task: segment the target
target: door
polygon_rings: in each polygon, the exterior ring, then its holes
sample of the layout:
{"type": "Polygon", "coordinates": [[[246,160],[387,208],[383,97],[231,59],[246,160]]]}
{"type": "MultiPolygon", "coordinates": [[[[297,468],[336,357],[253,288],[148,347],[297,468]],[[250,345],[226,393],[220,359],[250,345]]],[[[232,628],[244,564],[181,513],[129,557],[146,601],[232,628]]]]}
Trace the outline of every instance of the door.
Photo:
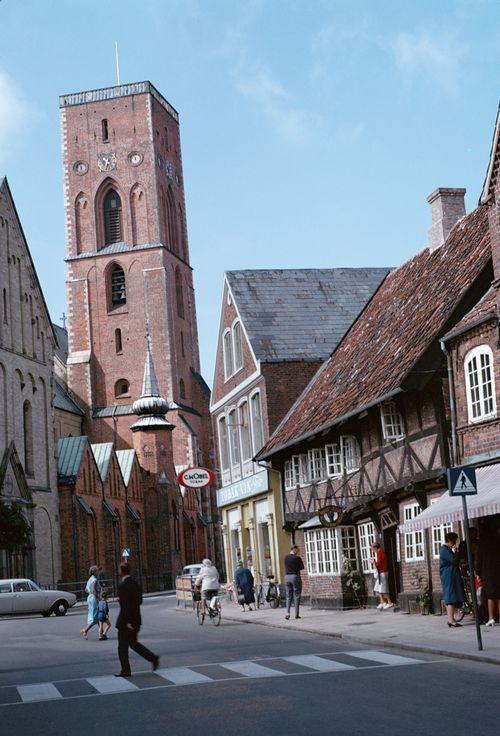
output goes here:
{"type": "Polygon", "coordinates": [[[397,603],[397,596],[401,591],[401,577],[400,564],[398,560],[398,552],[396,534],[397,536],[397,524],[386,528],[383,532],[383,547],[387,557],[389,566],[389,583],[391,600],[397,603]]]}
{"type": "Polygon", "coordinates": [[[31,585],[27,579],[22,581],[13,582],[13,613],[19,613],[40,612],[44,607],[44,596],[42,592],[31,585]]]}
{"type": "Polygon", "coordinates": [[[12,587],[12,583],[8,582],[4,582],[0,584],[0,615],[6,615],[12,613],[13,599],[12,587]]]}

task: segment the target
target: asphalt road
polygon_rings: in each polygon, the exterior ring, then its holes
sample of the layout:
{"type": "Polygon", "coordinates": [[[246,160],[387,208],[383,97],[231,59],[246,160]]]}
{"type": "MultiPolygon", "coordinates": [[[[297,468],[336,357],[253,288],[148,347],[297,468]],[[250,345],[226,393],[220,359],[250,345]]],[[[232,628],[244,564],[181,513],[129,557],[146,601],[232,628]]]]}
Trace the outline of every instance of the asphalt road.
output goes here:
{"type": "MultiPolygon", "coordinates": [[[[126,736],[170,734],[174,736],[284,734],[388,735],[442,730],[457,736],[496,733],[500,714],[499,667],[396,650],[375,650],[337,639],[243,623],[258,612],[242,614],[242,623],[224,621],[218,629],[208,622],[200,628],[192,614],[176,610],[173,598],[159,597],[145,600],[141,641],[161,656],[160,674],[153,674],[145,661],[131,654],[133,676],[130,681],[111,677],[118,669],[115,629],[110,640],[101,643],[92,631],[87,642],[78,635],[87,615],[82,609],[70,611],[64,618],[31,617],[0,619],[0,734],[27,736],[68,734],[82,736],[97,733],[126,736]],[[126,692],[107,692],[113,687],[128,687],[126,692]]],[[[117,609],[111,605],[113,619],[117,609]]]]}

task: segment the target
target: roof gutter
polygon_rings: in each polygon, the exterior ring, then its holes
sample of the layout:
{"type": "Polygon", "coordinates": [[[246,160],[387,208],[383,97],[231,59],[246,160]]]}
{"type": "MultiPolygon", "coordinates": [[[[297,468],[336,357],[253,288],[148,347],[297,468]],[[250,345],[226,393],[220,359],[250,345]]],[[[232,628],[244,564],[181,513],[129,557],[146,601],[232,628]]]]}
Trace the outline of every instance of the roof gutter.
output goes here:
{"type": "Polygon", "coordinates": [[[496,312],[489,312],[489,313],[471,323],[460,328],[445,335],[440,341],[442,345],[450,340],[459,336],[493,319],[497,318],[496,312]]]}
{"type": "Polygon", "coordinates": [[[390,399],[399,394],[403,393],[403,389],[399,388],[390,391],[378,398],[339,417],[333,421],[327,423],[309,432],[307,432],[274,448],[267,452],[263,449],[253,458],[255,462],[268,459],[273,455],[299,443],[309,439],[324,431],[344,422],[361,413],[385,401],[390,399]]]}

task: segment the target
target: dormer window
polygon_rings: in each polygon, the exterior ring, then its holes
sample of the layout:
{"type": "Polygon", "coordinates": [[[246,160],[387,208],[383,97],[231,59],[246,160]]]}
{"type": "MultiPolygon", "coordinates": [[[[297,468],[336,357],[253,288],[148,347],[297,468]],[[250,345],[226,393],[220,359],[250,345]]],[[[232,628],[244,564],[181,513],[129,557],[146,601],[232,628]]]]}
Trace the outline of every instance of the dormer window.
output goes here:
{"type": "Polygon", "coordinates": [[[388,401],[381,405],[381,420],[384,440],[391,441],[395,441],[403,439],[405,435],[403,427],[403,422],[402,417],[397,407],[396,402],[392,401],[388,401]]]}
{"type": "Polygon", "coordinates": [[[466,357],[464,364],[467,393],[468,416],[471,423],[481,421],[496,416],[496,409],[495,386],[493,368],[493,357],[491,348],[486,344],[473,349],[466,357]]]}

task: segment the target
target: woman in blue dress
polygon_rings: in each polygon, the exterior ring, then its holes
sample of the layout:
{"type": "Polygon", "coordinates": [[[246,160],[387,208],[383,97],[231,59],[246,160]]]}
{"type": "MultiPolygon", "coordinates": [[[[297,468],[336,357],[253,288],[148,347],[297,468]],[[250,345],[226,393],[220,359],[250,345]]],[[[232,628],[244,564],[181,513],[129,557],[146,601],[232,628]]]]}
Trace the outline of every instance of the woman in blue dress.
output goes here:
{"type": "Polygon", "coordinates": [[[235,586],[238,596],[238,602],[241,603],[243,611],[245,610],[245,605],[246,603],[251,611],[252,609],[251,604],[255,604],[254,589],[254,578],[250,570],[244,567],[242,562],[238,562],[237,569],[235,573],[235,586]]]}
{"type": "Polygon", "coordinates": [[[445,541],[440,551],[440,557],[439,570],[444,599],[448,616],[448,627],[459,627],[462,625],[454,620],[455,607],[461,606],[465,598],[462,580],[459,571],[459,555],[452,550],[458,540],[458,536],[455,532],[450,532],[445,535],[445,541]]]}
{"type": "Polygon", "coordinates": [[[98,605],[100,586],[97,578],[98,568],[97,566],[92,566],[89,570],[89,578],[86,584],[85,590],[87,593],[88,615],[87,620],[87,626],[82,629],[80,633],[86,640],[88,632],[93,626],[98,624],[98,605]]]}

